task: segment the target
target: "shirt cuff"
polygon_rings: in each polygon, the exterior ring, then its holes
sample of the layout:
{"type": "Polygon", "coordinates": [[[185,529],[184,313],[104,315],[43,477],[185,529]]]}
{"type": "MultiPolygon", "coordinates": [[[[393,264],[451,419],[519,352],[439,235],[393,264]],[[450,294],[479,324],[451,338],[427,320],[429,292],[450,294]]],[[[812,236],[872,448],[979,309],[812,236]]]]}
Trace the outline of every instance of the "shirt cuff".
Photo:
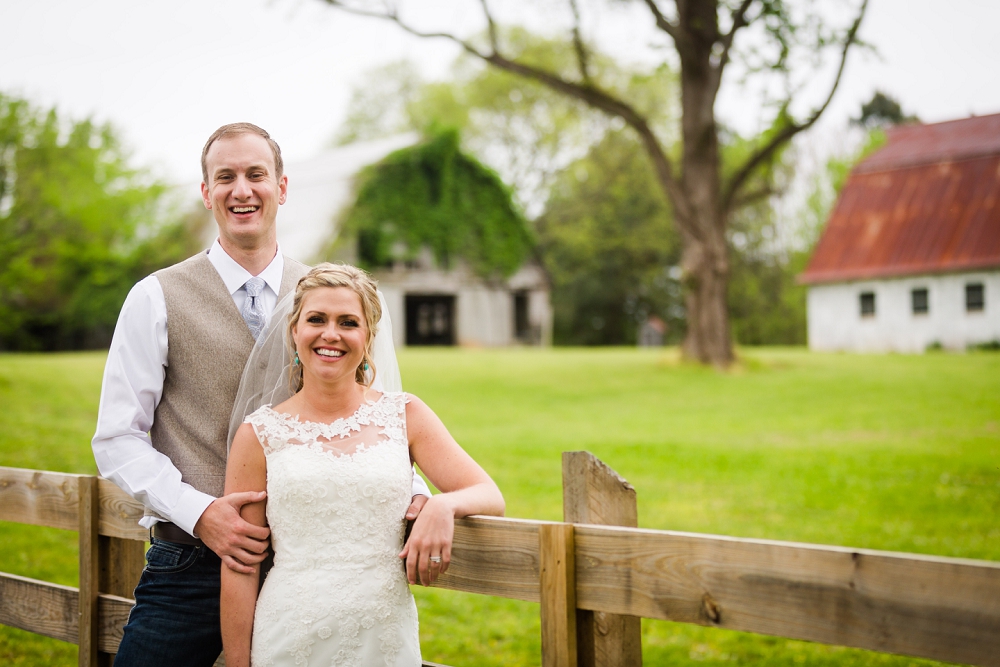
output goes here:
{"type": "Polygon", "coordinates": [[[432,496],[428,486],[420,475],[419,475],[414,468],[412,486],[412,495],[416,496],[420,495],[430,497],[432,496]]]}
{"type": "Polygon", "coordinates": [[[195,537],[195,526],[206,509],[216,498],[210,495],[198,491],[191,487],[187,487],[183,491],[175,508],[171,515],[172,522],[189,534],[195,537]]]}

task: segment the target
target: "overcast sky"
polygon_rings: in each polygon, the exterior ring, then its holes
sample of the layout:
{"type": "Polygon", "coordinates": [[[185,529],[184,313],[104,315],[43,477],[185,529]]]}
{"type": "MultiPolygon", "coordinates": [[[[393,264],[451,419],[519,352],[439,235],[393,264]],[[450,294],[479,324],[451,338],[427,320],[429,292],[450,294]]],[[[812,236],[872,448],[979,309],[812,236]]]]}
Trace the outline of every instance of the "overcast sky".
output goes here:
{"type": "MultiPolygon", "coordinates": [[[[199,179],[198,159],[203,142],[218,125],[243,119],[264,126],[280,143],[288,161],[310,157],[327,143],[342,119],[352,86],[372,67],[404,57],[415,61],[429,78],[444,76],[458,51],[446,42],[411,38],[385,24],[339,13],[314,0],[173,0],[159,4],[129,0],[0,0],[0,92],[26,97],[39,105],[54,105],[76,117],[90,116],[116,125],[138,162],[176,183],[199,179]]],[[[898,98],[905,110],[928,122],[1000,112],[1000,1],[990,0],[871,0],[861,37],[878,48],[879,55],[852,55],[840,90],[824,121],[826,133],[843,126],[878,87],[898,98]]],[[[648,23],[644,14],[622,10],[600,16],[601,27],[609,29],[600,46],[622,58],[640,61],[651,57],[646,45],[657,36],[646,28],[636,29],[635,16],[648,23]]],[[[459,30],[475,30],[478,18],[475,0],[421,0],[423,25],[459,26],[459,30]]],[[[731,124],[748,132],[760,118],[760,109],[741,95],[730,93],[720,99],[720,114],[731,124]]],[[[535,0],[542,9],[528,22],[551,27],[545,12],[554,13],[555,0],[535,0]]],[[[523,3],[493,0],[503,18],[523,3]]],[[[819,0],[821,4],[841,5],[840,0],[819,0]]]]}

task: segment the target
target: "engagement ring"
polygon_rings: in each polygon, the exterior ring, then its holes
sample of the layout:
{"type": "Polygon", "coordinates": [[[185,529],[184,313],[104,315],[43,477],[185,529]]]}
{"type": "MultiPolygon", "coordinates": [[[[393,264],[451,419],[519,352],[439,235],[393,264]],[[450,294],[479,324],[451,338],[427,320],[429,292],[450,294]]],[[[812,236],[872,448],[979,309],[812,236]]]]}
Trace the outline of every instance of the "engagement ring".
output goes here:
{"type": "Polygon", "coordinates": [[[430,556],[428,561],[435,563],[441,563],[442,561],[442,557],[440,556],[430,556]]]}

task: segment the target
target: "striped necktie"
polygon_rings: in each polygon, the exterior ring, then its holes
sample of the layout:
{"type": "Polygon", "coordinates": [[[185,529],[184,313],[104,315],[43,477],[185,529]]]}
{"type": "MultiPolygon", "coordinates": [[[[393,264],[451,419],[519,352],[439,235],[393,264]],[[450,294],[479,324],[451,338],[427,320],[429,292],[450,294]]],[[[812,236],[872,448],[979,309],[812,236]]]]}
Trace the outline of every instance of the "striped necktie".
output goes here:
{"type": "Polygon", "coordinates": [[[244,287],[247,293],[247,297],[243,305],[241,312],[242,317],[246,322],[252,336],[256,340],[265,326],[266,318],[261,294],[265,285],[265,281],[259,277],[253,277],[245,283],[244,287]]]}

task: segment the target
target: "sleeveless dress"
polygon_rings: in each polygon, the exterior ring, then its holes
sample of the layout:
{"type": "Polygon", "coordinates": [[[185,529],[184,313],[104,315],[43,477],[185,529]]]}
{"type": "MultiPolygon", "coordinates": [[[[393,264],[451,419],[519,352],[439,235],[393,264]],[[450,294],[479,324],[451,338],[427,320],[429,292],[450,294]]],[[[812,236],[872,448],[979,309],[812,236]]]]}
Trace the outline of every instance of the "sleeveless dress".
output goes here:
{"type": "Polygon", "coordinates": [[[405,422],[406,393],[384,393],[377,401],[363,403],[352,416],[329,424],[302,421],[264,406],[247,417],[264,449],[267,466],[267,515],[275,559],[257,600],[251,647],[252,667],[281,667],[294,665],[419,667],[421,663],[416,607],[398,553],[402,550],[405,526],[404,514],[411,500],[412,473],[405,422]]]}

